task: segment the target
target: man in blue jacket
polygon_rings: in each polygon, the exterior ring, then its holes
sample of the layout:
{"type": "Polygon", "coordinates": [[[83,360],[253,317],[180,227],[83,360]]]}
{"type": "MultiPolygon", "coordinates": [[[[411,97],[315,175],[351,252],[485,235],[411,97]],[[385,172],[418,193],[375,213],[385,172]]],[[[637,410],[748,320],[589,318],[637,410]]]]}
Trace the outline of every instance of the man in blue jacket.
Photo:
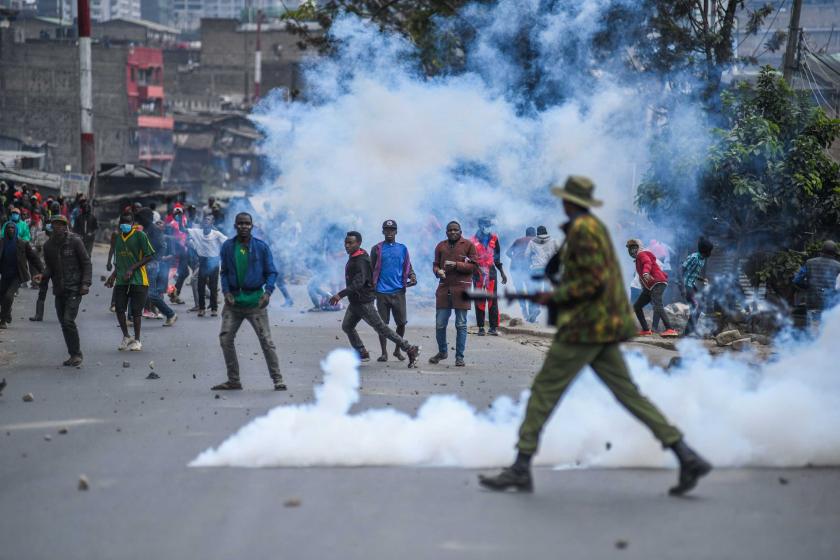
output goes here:
{"type": "Polygon", "coordinates": [[[275,390],[282,391],[287,389],[280,372],[279,362],[271,336],[267,310],[271,294],[275,286],[277,274],[268,244],[252,236],[253,221],[250,213],[238,213],[235,219],[236,237],[226,240],[221,248],[221,281],[225,304],[222,313],[222,325],[219,337],[227,369],[228,381],[212,387],[212,390],[242,390],[234,341],[236,334],[243,321],[247,320],[255,330],[263,352],[275,390]]]}

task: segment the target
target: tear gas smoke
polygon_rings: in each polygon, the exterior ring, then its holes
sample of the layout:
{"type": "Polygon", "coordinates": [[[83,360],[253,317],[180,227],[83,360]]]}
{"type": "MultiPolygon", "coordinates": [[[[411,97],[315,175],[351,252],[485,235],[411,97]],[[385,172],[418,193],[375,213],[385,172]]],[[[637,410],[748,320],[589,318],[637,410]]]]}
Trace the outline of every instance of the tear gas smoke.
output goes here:
{"type": "MultiPolygon", "coordinates": [[[[552,3],[501,0],[493,5],[471,5],[455,19],[468,22],[476,35],[467,47],[465,70],[428,79],[418,67],[412,44],[349,15],[337,20],[330,31],[337,46],[334,56],[313,61],[305,71],[307,100],[288,102],[278,95],[267,97],[253,116],[266,134],[265,153],[277,176],[253,202],[267,227],[289,219],[305,225],[310,242],[334,225],[363,232],[366,247],[379,238],[382,220],[393,217],[400,225],[400,238],[414,254],[431,253],[435,243],[444,238],[444,223],[458,218],[467,237],[475,231],[478,216],[493,215],[506,246],[528,226],[545,225],[557,236],[556,226],[565,219],[559,205],[548,194],[548,187],[572,173],[590,175],[597,184],[596,196],[609,202],[600,214],[613,227],[619,215],[633,210],[634,184],[645,164],[650,99],[623,86],[588,55],[587,46],[600,27],[599,15],[613,3],[602,0],[552,3]],[[537,53],[534,63],[545,78],[537,93],[527,93],[510,40],[525,29],[531,34],[537,53]],[[538,106],[530,97],[540,95],[538,106]]],[[[683,118],[686,137],[705,137],[699,119],[683,118]]],[[[430,266],[421,266],[419,271],[431,279],[430,266]]]]}
{"type": "MultiPolygon", "coordinates": [[[[788,347],[776,361],[758,368],[730,357],[713,358],[691,341],[680,342],[684,366],[668,375],[637,354],[627,354],[632,373],[641,388],[686,435],[689,441],[718,467],[840,465],[840,378],[837,374],[835,342],[840,336],[840,307],[827,313],[822,331],[812,343],[788,347]]],[[[349,410],[359,399],[358,358],[348,350],[334,350],[323,363],[324,384],[316,389],[316,403],[273,408],[266,416],[254,420],[215,449],[207,449],[190,466],[238,466],[242,467],[400,465],[483,467],[508,464],[513,458],[517,429],[522,417],[526,393],[517,401],[501,396],[487,411],[479,411],[453,395],[429,397],[414,416],[390,409],[370,409],[352,415],[349,410]]],[[[646,429],[619,406],[590,371],[578,378],[546,427],[535,463],[555,466],[656,467],[674,464],[670,454],[664,453],[646,429]]]]}

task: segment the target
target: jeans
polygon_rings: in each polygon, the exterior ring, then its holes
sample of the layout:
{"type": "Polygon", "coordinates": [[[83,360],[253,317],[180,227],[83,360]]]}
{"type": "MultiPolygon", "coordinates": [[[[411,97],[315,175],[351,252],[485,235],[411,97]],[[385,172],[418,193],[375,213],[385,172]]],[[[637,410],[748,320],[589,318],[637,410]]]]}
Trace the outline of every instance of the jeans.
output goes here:
{"type": "Polygon", "coordinates": [[[55,296],[55,307],[58,320],[61,326],[63,336],[70,356],[81,356],[80,342],[78,329],[75,322],[82,298],[78,293],[66,293],[60,296],[55,296]]]}
{"type": "Polygon", "coordinates": [[[148,300],[162,313],[169,319],[176,314],[168,305],[165,301],[162,294],[164,293],[168,284],[168,280],[169,268],[167,264],[156,261],[152,261],[146,265],[149,281],[148,300]]]}
{"type": "Polygon", "coordinates": [[[350,303],[346,311],[344,319],[342,323],[342,329],[347,335],[351,345],[355,349],[359,352],[365,351],[365,346],[358,334],[356,327],[360,321],[364,321],[374,329],[379,336],[383,336],[388,339],[397,344],[400,349],[407,351],[411,346],[406,340],[401,337],[393,330],[385,324],[378,312],[373,303],[350,303]]]}
{"type": "Polygon", "coordinates": [[[667,330],[671,328],[665,312],[663,302],[663,295],[667,286],[663,282],[653,286],[651,290],[644,289],[633,305],[634,310],[643,331],[649,330],[647,321],[643,313],[643,309],[648,303],[652,303],[654,308],[653,321],[656,326],[659,318],[667,330]]]}
{"type": "Polygon", "coordinates": [[[279,362],[271,335],[267,309],[257,307],[251,308],[240,307],[233,305],[225,304],[222,313],[222,323],[219,338],[227,370],[228,380],[239,383],[240,379],[239,366],[235,346],[235,337],[243,321],[249,321],[257,336],[271,377],[275,382],[283,380],[280,371],[279,362]]]}
{"type": "MultiPolygon", "coordinates": [[[[531,278],[528,270],[511,269],[510,274],[512,287],[515,291],[524,292],[528,292],[531,286],[531,278]]],[[[529,302],[525,300],[520,300],[519,305],[524,319],[528,320],[532,313],[529,309],[529,302]]],[[[532,302],[531,305],[535,305],[532,302]]]]}
{"type": "Polygon", "coordinates": [[[198,306],[201,311],[205,309],[206,288],[209,286],[210,292],[210,308],[215,312],[218,308],[218,292],[219,274],[220,270],[219,265],[219,260],[215,258],[199,257],[199,268],[197,292],[198,298],[198,306]]]}
{"type": "MultiPolygon", "coordinates": [[[[438,351],[444,354],[448,354],[448,348],[446,332],[449,319],[453,309],[451,308],[438,308],[436,311],[436,338],[438,345],[438,351]]],[[[467,337],[467,318],[468,310],[464,309],[455,309],[456,345],[456,358],[463,358],[465,350],[467,337]]]]}

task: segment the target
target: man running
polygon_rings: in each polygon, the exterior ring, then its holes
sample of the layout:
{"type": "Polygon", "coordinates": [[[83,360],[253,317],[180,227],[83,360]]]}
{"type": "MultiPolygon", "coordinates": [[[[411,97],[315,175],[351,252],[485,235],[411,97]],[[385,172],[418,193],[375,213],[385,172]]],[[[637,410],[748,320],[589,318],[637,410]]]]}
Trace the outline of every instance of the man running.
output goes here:
{"type": "Polygon", "coordinates": [[[562,277],[553,292],[539,293],[532,297],[541,304],[555,306],[557,331],[542,368],[534,379],[524,418],[519,431],[518,454],[515,462],[495,476],[479,476],[480,485],[492,490],[507,490],[532,491],[531,460],[537,451],[540,433],[557,405],[582,368],[589,365],[623,406],[650,429],[663,446],[674,451],[680,465],[679,483],[669,490],[672,495],[681,495],[692,489],[700,478],[710,472],[712,466],[684,443],[683,436],[639,390],[630,375],[619,344],[633,336],[635,330],[615,251],[607,230],[603,223],[589,212],[592,207],[601,206],[602,202],[593,198],[594,184],[586,177],[570,176],[563,187],[553,187],[551,192],[562,199],[564,210],[569,220],[563,227],[566,234],[566,241],[560,254],[562,277]]]}
{"type": "MultiPolygon", "coordinates": [[[[474,287],[478,290],[486,290],[495,294],[497,290],[497,270],[501,277],[502,284],[506,284],[507,280],[500,257],[500,241],[498,235],[492,232],[492,222],[489,217],[479,218],[478,225],[478,230],[472,238],[472,242],[476,250],[476,270],[473,277],[474,287]]],[[[475,300],[475,310],[479,336],[491,335],[498,336],[498,328],[500,316],[497,298],[489,300],[475,300]],[[485,333],[485,311],[489,312],[489,331],[485,333]]]]}
{"type": "Polygon", "coordinates": [[[653,320],[656,325],[658,319],[660,319],[666,330],[660,334],[664,337],[676,337],[680,334],[672,328],[665,312],[663,301],[664,293],[667,287],[668,277],[658,264],[657,259],[653,252],[643,248],[640,239],[629,239],[626,244],[629,255],[634,259],[636,270],[642,286],[642,292],[633,304],[633,308],[641,328],[638,336],[649,336],[653,334],[644,315],[643,308],[649,303],[653,303],[653,320]]]}
{"type": "Polygon", "coordinates": [[[148,236],[134,225],[134,215],[127,213],[120,216],[119,229],[115,237],[114,248],[114,270],[106,282],[106,287],[113,288],[115,310],[123,338],[117,350],[124,351],[142,351],[142,344],[140,339],[143,310],[148,294],[149,280],[146,266],[152,259],[155,253],[148,236]],[[134,336],[129,335],[126,313],[130,305],[134,336]]]}
{"type": "Polygon", "coordinates": [[[242,212],[235,217],[236,236],[225,241],[221,248],[221,283],[225,303],[222,314],[222,322],[219,338],[225,361],[228,380],[212,387],[212,390],[242,390],[235,344],[235,337],[243,321],[249,321],[257,336],[273,383],[274,390],[284,392],[287,388],[280,372],[279,362],[271,336],[267,309],[276,281],[276,271],[270,249],[265,242],[252,236],[253,220],[250,214],[242,212]]]}
{"type": "MultiPolygon", "coordinates": [[[[384,240],[371,248],[370,257],[373,274],[372,282],[376,292],[376,307],[383,322],[388,325],[392,314],[396,325],[396,332],[399,336],[404,337],[407,321],[406,288],[416,285],[417,281],[406,245],[396,242],[397,222],[389,219],[384,222],[382,228],[384,240]]],[[[379,334],[381,354],[377,361],[384,362],[388,360],[386,336],[379,334]]],[[[406,360],[397,345],[393,355],[400,361],[406,360]]]]}
{"type": "Polygon", "coordinates": [[[349,303],[341,328],[347,335],[351,345],[357,352],[362,362],[370,361],[370,356],[356,330],[358,323],[363,320],[380,335],[396,343],[399,348],[406,352],[409,359],[408,368],[414,367],[419,353],[419,348],[412,345],[385,324],[373,304],[375,297],[370,256],[361,248],[362,237],[359,232],[351,231],[346,234],[344,246],[349,258],[345,268],[346,287],[330,299],[330,305],[337,305],[344,296],[348,297],[349,303]]]}

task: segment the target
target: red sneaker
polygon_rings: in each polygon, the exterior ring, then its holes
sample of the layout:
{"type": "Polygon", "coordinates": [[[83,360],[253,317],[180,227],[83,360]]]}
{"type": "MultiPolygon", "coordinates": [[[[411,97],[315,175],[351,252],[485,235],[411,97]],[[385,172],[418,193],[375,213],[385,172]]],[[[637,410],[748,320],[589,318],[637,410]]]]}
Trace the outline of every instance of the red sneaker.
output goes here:
{"type": "Polygon", "coordinates": [[[662,332],[660,336],[665,337],[679,337],[679,332],[673,329],[669,329],[663,332],[662,332]]]}
{"type": "Polygon", "coordinates": [[[642,330],[638,332],[637,336],[651,336],[653,335],[653,331],[649,330],[642,330]]]}

